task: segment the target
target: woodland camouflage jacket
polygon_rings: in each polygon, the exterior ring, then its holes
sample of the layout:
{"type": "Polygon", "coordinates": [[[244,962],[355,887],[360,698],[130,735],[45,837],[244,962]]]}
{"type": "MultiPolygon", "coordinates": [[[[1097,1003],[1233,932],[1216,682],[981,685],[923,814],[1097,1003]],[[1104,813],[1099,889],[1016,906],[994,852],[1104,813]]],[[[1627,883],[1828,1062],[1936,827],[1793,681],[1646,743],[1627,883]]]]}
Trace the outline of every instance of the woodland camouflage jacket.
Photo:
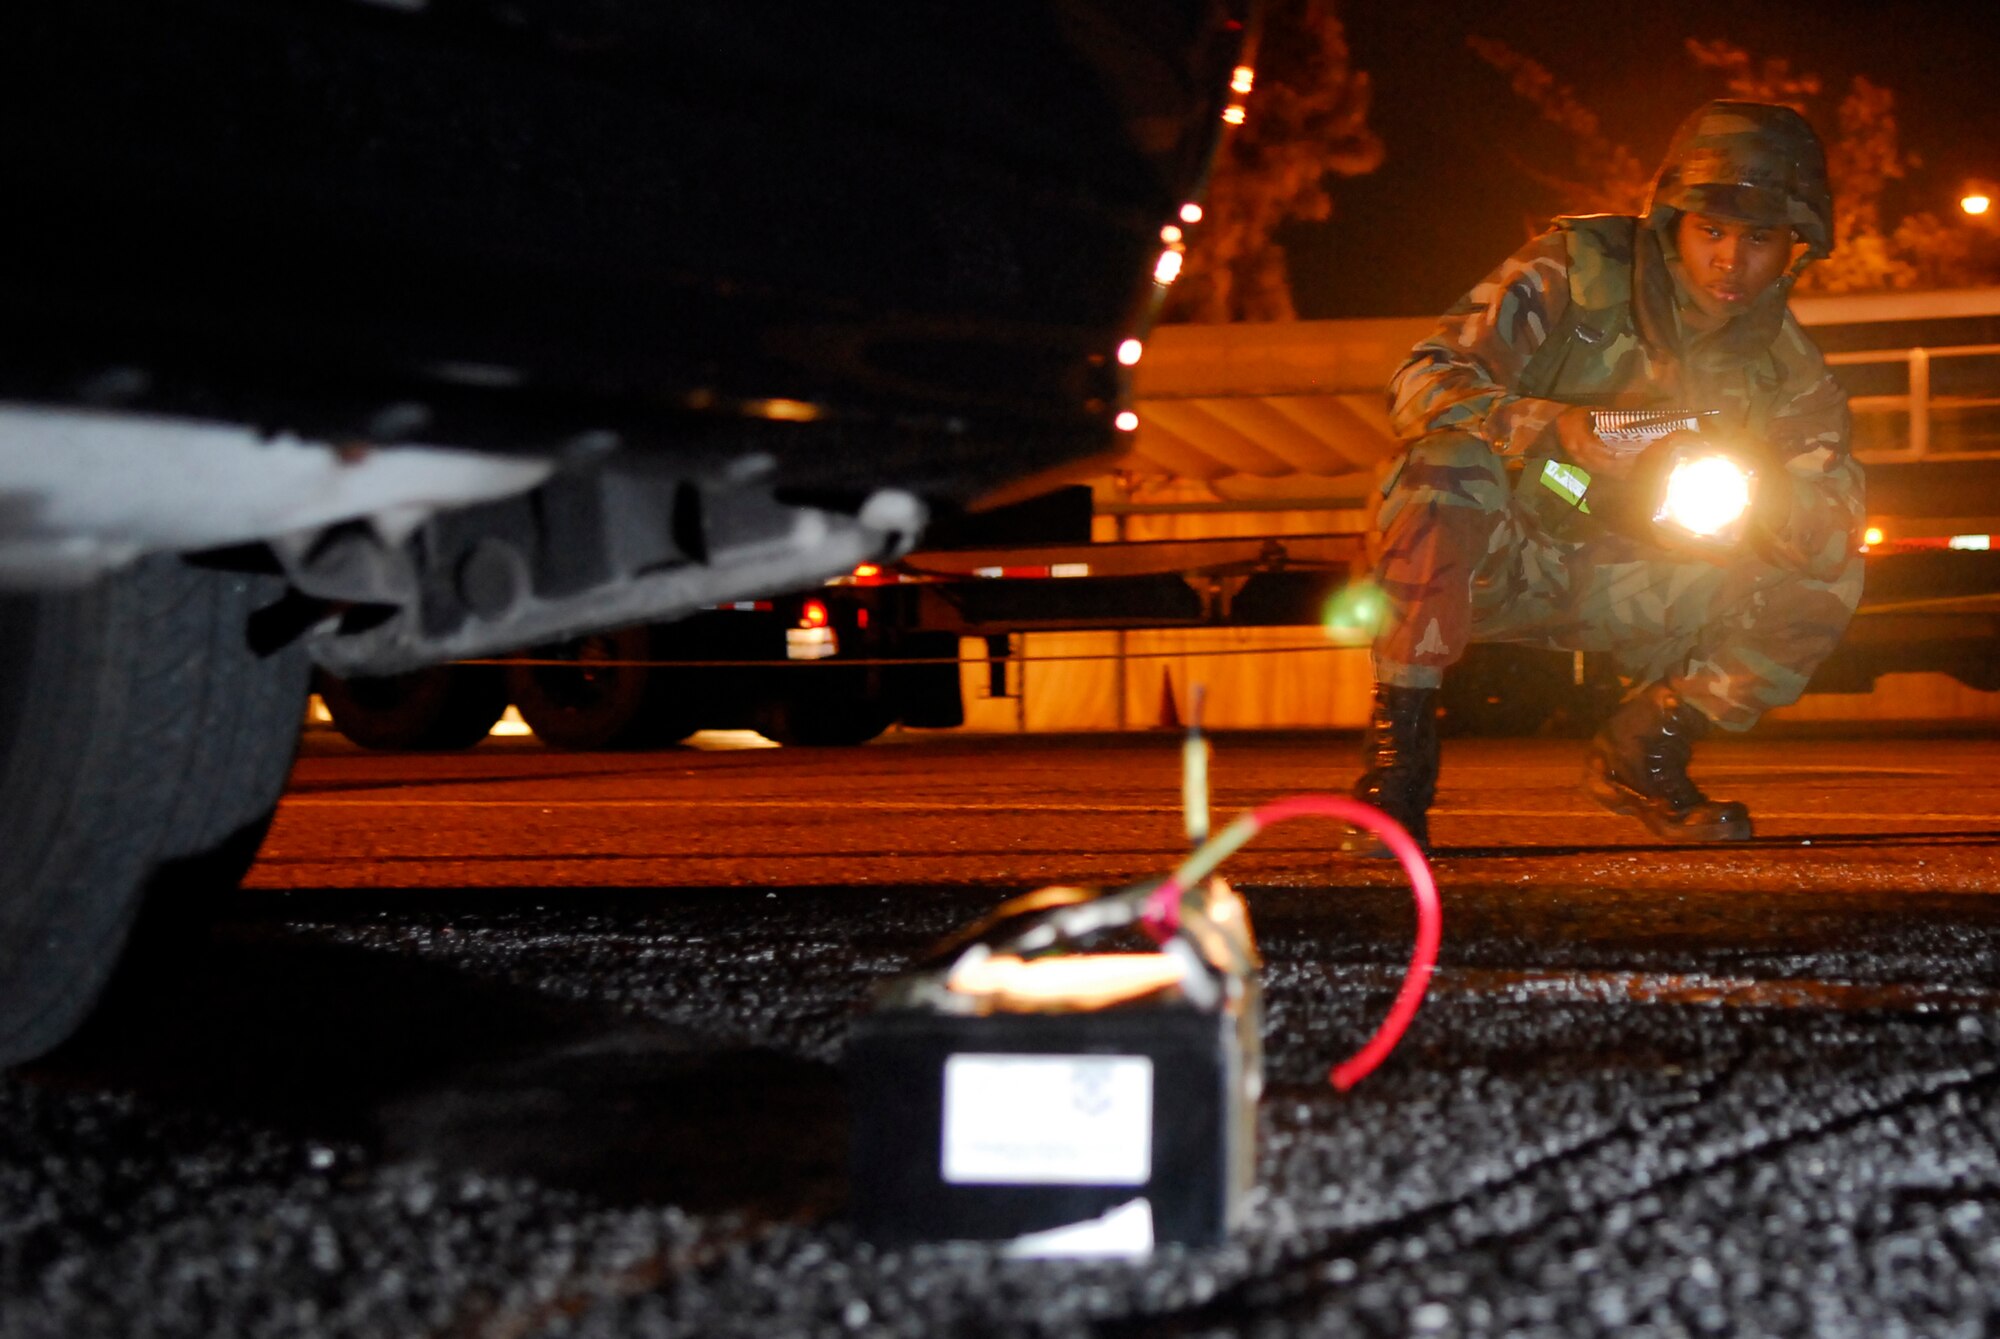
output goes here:
{"type": "Polygon", "coordinates": [[[1705,336],[1685,331],[1677,314],[1670,236],[1620,216],[1562,219],[1502,264],[1446,312],[1431,335],[1419,342],[1389,384],[1392,427],[1406,443],[1440,431],[1472,433],[1504,459],[1559,456],[1555,418],[1565,406],[1716,409],[1723,429],[1764,456],[1766,485],[1788,487],[1790,508],[1762,548],[1769,559],[1818,580],[1832,580],[1855,555],[1865,517],[1862,471],[1849,452],[1850,418],[1845,394],[1785,305],[1787,286],[1778,286],[1721,330],[1705,336]]]}

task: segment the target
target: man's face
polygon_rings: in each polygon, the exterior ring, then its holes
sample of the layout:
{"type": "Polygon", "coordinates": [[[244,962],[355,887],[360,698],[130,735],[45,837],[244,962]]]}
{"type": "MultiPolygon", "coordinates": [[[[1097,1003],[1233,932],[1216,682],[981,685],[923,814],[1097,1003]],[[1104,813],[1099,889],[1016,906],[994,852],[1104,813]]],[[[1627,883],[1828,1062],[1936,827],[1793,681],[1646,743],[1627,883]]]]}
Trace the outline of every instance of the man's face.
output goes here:
{"type": "Polygon", "coordinates": [[[1748,309],[1790,266],[1795,237],[1788,226],[1759,224],[1689,211],[1679,218],[1676,239],[1682,263],[1693,288],[1696,304],[1704,315],[1721,322],[1748,309]]]}

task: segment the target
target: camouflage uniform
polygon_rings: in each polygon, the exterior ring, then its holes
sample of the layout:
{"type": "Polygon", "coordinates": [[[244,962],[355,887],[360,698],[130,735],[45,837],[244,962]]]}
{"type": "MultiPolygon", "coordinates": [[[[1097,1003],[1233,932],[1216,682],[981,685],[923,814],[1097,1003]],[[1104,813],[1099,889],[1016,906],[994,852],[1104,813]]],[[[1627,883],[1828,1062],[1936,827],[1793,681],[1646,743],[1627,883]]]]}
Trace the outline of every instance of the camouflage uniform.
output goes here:
{"type": "Polygon", "coordinates": [[[1702,336],[1684,327],[1678,315],[1671,208],[1641,218],[1566,218],[1515,254],[1451,308],[1390,381],[1392,423],[1407,445],[1384,479],[1378,579],[1391,609],[1374,642],[1377,682],[1402,688],[1435,688],[1472,641],[1512,642],[1608,654],[1636,684],[1666,683],[1712,722],[1741,731],[1770,708],[1793,702],[1840,639],[1861,593],[1862,473],[1850,455],[1847,398],[1784,305],[1790,282],[1781,282],[1719,330],[1702,336]],[[1789,493],[1789,515],[1738,554],[1712,559],[1674,551],[1582,515],[1541,485],[1528,461],[1559,456],[1555,419],[1569,406],[1717,410],[1716,435],[1760,445],[1766,454],[1761,487],[1789,493]]]}

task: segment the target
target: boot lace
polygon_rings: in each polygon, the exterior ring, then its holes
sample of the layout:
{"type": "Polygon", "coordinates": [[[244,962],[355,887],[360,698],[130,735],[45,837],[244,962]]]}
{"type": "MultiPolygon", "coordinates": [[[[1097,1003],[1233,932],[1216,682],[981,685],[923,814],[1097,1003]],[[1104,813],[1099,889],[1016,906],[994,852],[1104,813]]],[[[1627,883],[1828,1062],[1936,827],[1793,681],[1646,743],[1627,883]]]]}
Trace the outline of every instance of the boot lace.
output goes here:
{"type": "Polygon", "coordinates": [[[1647,790],[1665,801],[1677,811],[1684,811],[1707,802],[1707,797],[1691,779],[1686,770],[1692,756],[1692,725],[1684,718],[1685,706],[1665,713],[1657,731],[1646,743],[1643,752],[1647,790]]]}

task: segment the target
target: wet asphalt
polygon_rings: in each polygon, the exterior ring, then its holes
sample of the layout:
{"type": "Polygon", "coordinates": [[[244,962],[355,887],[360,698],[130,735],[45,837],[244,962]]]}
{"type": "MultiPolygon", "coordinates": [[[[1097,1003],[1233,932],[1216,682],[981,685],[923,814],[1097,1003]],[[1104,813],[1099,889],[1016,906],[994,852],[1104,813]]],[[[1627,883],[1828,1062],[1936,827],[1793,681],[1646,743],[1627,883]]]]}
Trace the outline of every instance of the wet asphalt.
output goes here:
{"type": "MultiPolygon", "coordinates": [[[[987,1245],[869,1246],[850,1225],[842,1048],[861,1000],[938,937],[1043,881],[1128,881],[1170,867],[1179,848],[1176,740],[1153,734],[1040,740],[901,736],[858,750],[677,750],[645,755],[570,755],[503,740],[462,755],[395,758],[312,735],[264,854],[242,892],[154,908],[99,1015],[74,1043],[0,1079],[0,1334],[343,1335],[1987,1335],[2000,1323],[2000,739],[1759,736],[1704,747],[1697,772],[1713,794],[1751,803],[1760,836],[1728,851],[1665,848],[1579,795],[1574,741],[1452,741],[1435,825],[1446,937],[1432,996],[1391,1061],[1347,1095],[1323,1080],[1386,1008],[1407,954],[1413,916],[1394,867],[1350,861],[1310,822],[1274,830],[1224,869],[1245,891],[1264,956],[1269,1087],[1260,1111],[1259,1176],[1244,1229],[1219,1249],[1162,1248],[1145,1262],[1010,1261],[987,1245]]],[[[1240,735],[1218,742],[1219,810],[1350,779],[1352,737],[1240,735]]]]}

